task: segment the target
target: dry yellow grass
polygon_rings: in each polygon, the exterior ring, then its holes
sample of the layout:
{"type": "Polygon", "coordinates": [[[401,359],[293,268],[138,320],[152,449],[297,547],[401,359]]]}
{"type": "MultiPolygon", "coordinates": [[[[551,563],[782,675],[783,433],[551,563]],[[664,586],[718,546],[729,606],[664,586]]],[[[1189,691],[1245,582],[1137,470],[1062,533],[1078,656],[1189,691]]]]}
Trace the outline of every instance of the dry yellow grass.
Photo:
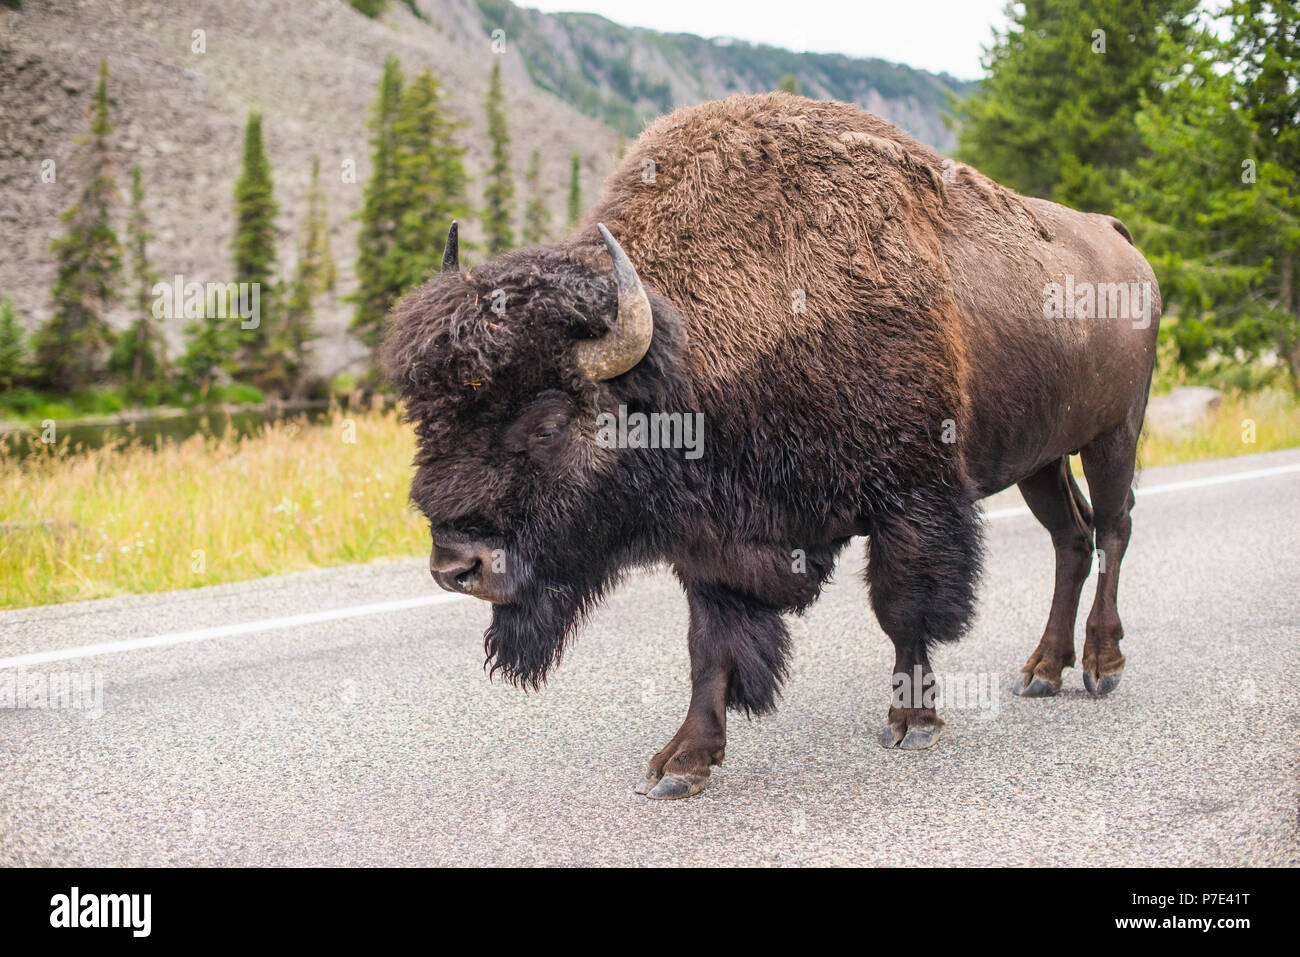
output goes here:
{"type": "Polygon", "coordinates": [[[151,446],[124,443],[78,454],[40,452],[22,461],[0,455],[0,552],[0,606],[13,607],[132,593],[173,590],[316,567],[419,554],[427,549],[427,527],[406,502],[414,444],[410,429],[390,410],[349,414],[336,411],[328,422],[279,421],[245,438],[194,436],[180,443],[151,446]]]}
{"type": "Polygon", "coordinates": [[[1228,393],[1203,427],[1184,437],[1175,439],[1144,432],[1139,451],[1139,462],[1142,467],[1149,467],[1212,459],[1300,446],[1300,405],[1290,393],[1280,389],[1266,389],[1251,393],[1228,393]]]}
{"type": "MultiPolygon", "coordinates": [[[[173,590],[323,566],[425,554],[428,548],[426,524],[406,503],[414,444],[410,429],[389,410],[350,414],[336,411],[327,422],[280,421],[246,438],[194,436],[178,444],[125,444],[77,454],[43,451],[24,460],[0,457],[0,607],[24,606],[131,593],[173,590]]],[[[1140,455],[1144,467],[1300,446],[1300,407],[1287,392],[1228,395],[1206,428],[1180,441],[1145,435],[1140,455]],[[1254,422],[1254,442],[1249,442],[1249,420],[1254,422]]]]}

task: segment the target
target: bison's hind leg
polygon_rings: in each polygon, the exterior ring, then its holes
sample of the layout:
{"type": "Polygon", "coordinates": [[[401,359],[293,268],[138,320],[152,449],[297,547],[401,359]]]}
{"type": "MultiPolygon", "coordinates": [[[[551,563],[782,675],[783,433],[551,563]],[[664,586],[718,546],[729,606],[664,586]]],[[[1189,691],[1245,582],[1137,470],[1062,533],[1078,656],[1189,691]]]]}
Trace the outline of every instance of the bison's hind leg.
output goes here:
{"type": "Polygon", "coordinates": [[[1124,633],[1117,609],[1118,576],[1131,534],[1130,511],[1134,503],[1132,486],[1146,395],[1126,421],[1099,436],[1080,451],[1093,508],[1099,566],[1095,600],[1087,620],[1082,665],[1085,688],[1094,695],[1105,695],[1118,686],[1126,660],[1119,646],[1124,633]]]}
{"type": "Polygon", "coordinates": [[[1019,483],[1019,488],[1032,513],[1049,532],[1055,549],[1055,588],[1047,623],[1039,644],[1022,669],[1013,689],[1019,695],[1033,697],[1055,695],[1060,689],[1063,669],[1075,665],[1074,639],[1073,635],[1082,585],[1090,572],[1092,557],[1092,510],[1071,476],[1068,457],[1062,457],[1019,483]]]}
{"type": "Polygon", "coordinates": [[[886,725],[881,731],[880,742],[884,747],[917,750],[933,746],[944,724],[935,709],[936,681],[930,665],[930,649],[937,643],[955,641],[964,633],[973,614],[975,587],[979,572],[981,547],[979,523],[973,503],[967,496],[946,491],[922,502],[903,515],[874,518],[869,543],[867,577],[873,609],[895,648],[896,658],[892,676],[892,697],[886,725]]]}

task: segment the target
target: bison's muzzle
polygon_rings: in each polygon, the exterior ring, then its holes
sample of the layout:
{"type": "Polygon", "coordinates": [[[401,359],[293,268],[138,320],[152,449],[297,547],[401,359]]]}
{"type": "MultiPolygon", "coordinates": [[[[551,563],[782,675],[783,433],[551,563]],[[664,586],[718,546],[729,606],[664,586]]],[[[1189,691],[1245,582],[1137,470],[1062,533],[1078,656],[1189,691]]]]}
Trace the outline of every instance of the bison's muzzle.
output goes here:
{"type": "Polygon", "coordinates": [[[498,572],[498,552],[482,542],[465,541],[435,533],[430,558],[430,572],[439,586],[448,591],[482,599],[497,604],[509,604],[505,577],[498,572]]]}

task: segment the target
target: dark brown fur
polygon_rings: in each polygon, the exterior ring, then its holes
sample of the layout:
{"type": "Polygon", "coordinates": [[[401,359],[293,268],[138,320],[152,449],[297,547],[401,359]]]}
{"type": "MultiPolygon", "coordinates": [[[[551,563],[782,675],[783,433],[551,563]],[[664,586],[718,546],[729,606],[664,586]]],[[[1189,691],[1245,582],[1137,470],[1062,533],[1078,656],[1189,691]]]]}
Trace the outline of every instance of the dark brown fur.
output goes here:
{"type": "MultiPolygon", "coordinates": [[[[1095,532],[1111,566],[1090,619],[1083,665],[1093,687],[1113,683],[1123,663],[1113,587],[1128,532],[1129,485],[1152,363],[1159,301],[1150,324],[1045,317],[1044,286],[1067,275],[1093,282],[1155,281],[1118,221],[1019,196],[854,107],[772,93],[705,104],[659,119],[635,142],[585,223],[568,239],[436,280],[399,305],[386,347],[387,364],[421,436],[413,498],[431,519],[437,574],[478,567],[489,547],[513,557],[505,573],[475,577],[475,592],[499,602],[485,643],[494,668],[525,684],[539,683],[588,609],[628,565],[666,559],[682,580],[691,607],[692,706],[681,732],[653,759],[646,784],[659,797],[694,793],[724,752],[726,704],[760,714],[774,707],[789,649],[783,614],[813,602],[850,535],[870,534],[868,580],[873,608],[896,647],[895,675],[930,674],[930,648],[961,636],[971,617],[980,552],[977,498],[1017,482],[1058,546],[1058,588],[1047,632],[1025,671],[1026,693],[1043,693],[1073,661],[1073,615],[1095,532]],[[600,221],[624,247],[652,300],[655,333],[642,362],[613,380],[592,383],[573,363],[573,342],[603,333],[616,310],[600,221]],[[708,427],[705,456],[690,462],[674,451],[598,448],[595,418],[622,405],[637,411],[701,411],[708,427]],[[1081,448],[1093,491],[1095,516],[1062,471],[1067,454],[1081,448]],[[501,314],[488,308],[494,293],[511,303],[501,314]]],[[[881,743],[909,748],[931,744],[942,725],[932,707],[892,706],[881,743]]]]}

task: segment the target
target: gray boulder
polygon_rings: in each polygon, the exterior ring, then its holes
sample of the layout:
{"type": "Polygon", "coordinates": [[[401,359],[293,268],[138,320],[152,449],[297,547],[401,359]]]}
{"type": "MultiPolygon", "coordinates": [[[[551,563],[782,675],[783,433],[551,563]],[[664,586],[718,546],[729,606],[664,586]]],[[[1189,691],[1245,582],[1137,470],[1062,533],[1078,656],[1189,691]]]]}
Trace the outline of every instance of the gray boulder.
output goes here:
{"type": "Polygon", "coordinates": [[[1177,387],[1165,395],[1152,397],[1148,403],[1145,423],[1148,431],[1168,437],[1181,437],[1190,434],[1206,421],[1222,401],[1223,395],[1220,391],[1207,387],[1177,387]]]}

